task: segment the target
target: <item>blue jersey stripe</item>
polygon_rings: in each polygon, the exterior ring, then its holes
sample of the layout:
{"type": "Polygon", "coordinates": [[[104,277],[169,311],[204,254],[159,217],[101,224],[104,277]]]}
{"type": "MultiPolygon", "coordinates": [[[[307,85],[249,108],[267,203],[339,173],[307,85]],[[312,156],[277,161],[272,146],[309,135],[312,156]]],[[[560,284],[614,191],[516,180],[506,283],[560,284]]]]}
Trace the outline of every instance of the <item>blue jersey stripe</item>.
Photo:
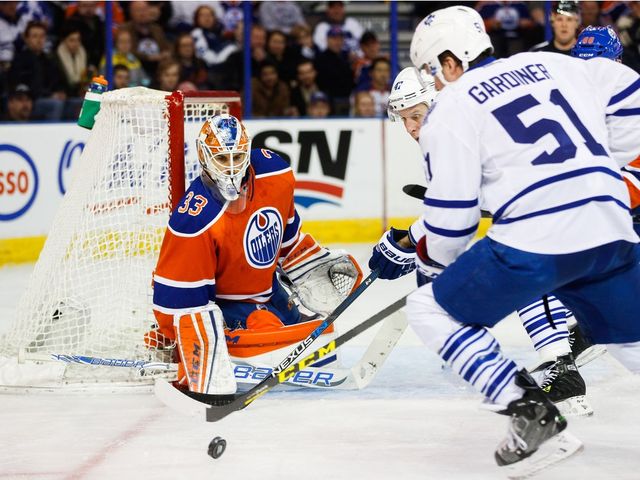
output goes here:
{"type": "Polygon", "coordinates": [[[291,224],[286,225],[284,231],[283,238],[282,242],[285,243],[289,241],[295,237],[298,233],[300,226],[301,220],[296,210],[294,220],[291,224]]]}
{"type": "Polygon", "coordinates": [[[607,106],[613,105],[621,101],[631,95],[639,89],[640,89],[640,78],[628,87],[612,97],[611,98],[607,106]]]}
{"type": "Polygon", "coordinates": [[[613,202],[627,211],[631,210],[625,203],[609,195],[599,196],[591,197],[550,208],[533,212],[517,217],[501,219],[493,223],[496,224],[508,224],[527,219],[539,216],[547,215],[574,208],[579,207],[591,202],[613,202]]]}
{"type": "Polygon", "coordinates": [[[622,179],[620,173],[612,170],[606,167],[587,167],[567,172],[550,177],[537,182],[529,186],[513,197],[495,212],[494,217],[494,223],[497,223],[507,208],[516,201],[525,195],[535,190],[554,183],[593,173],[604,173],[618,179],[622,179]]]}
{"type": "Polygon", "coordinates": [[[631,109],[621,109],[613,113],[607,115],[609,116],[617,116],[622,117],[629,116],[640,115],[640,108],[633,108],[631,109]]]}
{"type": "Polygon", "coordinates": [[[438,235],[446,237],[455,238],[463,237],[475,233],[478,227],[478,223],[466,229],[452,230],[454,229],[446,229],[433,226],[429,224],[425,221],[423,221],[426,229],[438,235]]]}
{"type": "Polygon", "coordinates": [[[430,206],[442,208],[470,208],[478,206],[478,199],[470,200],[441,200],[429,198],[425,198],[423,202],[425,205],[430,206]]]}
{"type": "Polygon", "coordinates": [[[173,309],[180,309],[198,307],[207,305],[211,299],[211,301],[215,300],[215,296],[216,290],[215,285],[209,285],[192,288],[181,288],[169,286],[156,282],[155,281],[154,286],[153,303],[158,306],[173,309]]]}

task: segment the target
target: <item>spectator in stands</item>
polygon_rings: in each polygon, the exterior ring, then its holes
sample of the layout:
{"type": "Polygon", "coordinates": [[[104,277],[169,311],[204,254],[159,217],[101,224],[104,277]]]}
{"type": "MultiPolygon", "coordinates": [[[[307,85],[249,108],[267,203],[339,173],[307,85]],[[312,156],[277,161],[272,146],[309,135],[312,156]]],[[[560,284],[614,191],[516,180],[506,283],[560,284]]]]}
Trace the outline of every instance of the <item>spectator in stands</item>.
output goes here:
{"type": "Polygon", "coordinates": [[[87,63],[97,71],[99,63],[104,54],[105,43],[104,45],[105,31],[104,23],[97,14],[97,2],[93,1],[82,1],[77,3],[76,8],[66,22],[74,24],[74,28],[78,28],[81,34],[82,43],[87,53],[87,63]]]}
{"type": "Polygon", "coordinates": [[[69,23],[63,26],[61,36],[61,40],[56,50],[56,55],[60,69],[64,75],[65,85],[65,90],[68,97],[78,97],[83,96],[83,89],[88,82],[87,63],[87,53],[81,42],[81,34],[77,24],[69,23]]]}
{"type": "Polygon", "coordinates": [[[342,30],[338,27],[332,27],[327,33],[327,48],[316,57],[315,64],[318,75],[317,81],[321,90],[329,95],[332,103],[332,110],[335,115],[348,115],[349,107],[349,99],[353,86],[353,76],[347,52],[343,51],[344,39],[342,30]]]}
{"type": "Polygon", "coordinates": [[[329,98],[322,92],[318,91],[311,95],[310,102],[308,108],[308,116],[314,118],[325,118],[329,116],[331,111],[330,107],[329,98]]]}
{"type": "Polygon", "coordinates": [[[300,7],[296,2],[290,1],[270,1],[261,3],[259,9],[259,20],[261,25],[269,32],[277,30],[289,35],[293,27],[307,25],[300,7]]]}
{"type": "Polygon", "coordinates": [[[371,82],[370,72],[373,61],[380,56],[380,44],[377,37],[373,31],[365,31],[360,40],[360,47],[362,54],[351,64],[354,71],[354,77],[356,80],[356,88],[359,90],[365,90],[370,88],[371,82]]]}
{"type": "Polygon", "coordinates": [[[309,103],[313,94],[320,91],[316,82],[317,72],[311,60],[303,60],[297,67],[297,86],[291,90],[291,106],[295,108],[294,116],[306,116],[309,103]]]}
{"type": "MultiPolygon", "coordinates": [[[[112,58],[112,65],[123,65],[127,67],[130,73],[130,86],[147,86],[151,83],[149,77],[144,69],[140,60],[135,54],[136,47],[133,42],[134,38],[129,29],[120,28],[116,32],[114,38],[114,46],[112,58]]],[[[101,72],[104,73],[105,65],[105,59],[103,58],[100,65],[101,72]]]]}
{"type": "Polygon", "coordinates": [[[531,46],[527,44],[527,40],[531,35],[526,33],[533,30],[536,25],[530,14],[527,2],[497,1],[492,2],[481,2],[479,12],[484,20],[485,27],[491,38],[492,44],[494,46],[495,56],[500,58],[507,57],[525,50],[531,46]]]}
{"type": "Polygon", "coordinates": [[[213,9],[215,14],[216,18],[223,18],[224,10],[218,1],[190,1],[174,0],[170,2],[171,6],[171,15],[168,24],[169,29],[177,34],[191,31],[194,27],[193,23],[196,10],[202,5],[206,5],[213,9]]]}
{"type": "Polygon", "coordinates": [[[27,2],[7,1],[2,1],[0,4],[0,74],[7,71],[13,58],[21,36],[24,32],[28,23],[37,20],[43,21],[42,15],[38,12],[20,5],[27,2]]]}
{"type": "Polygon", "coordinates": [[[530,51],[546,51],[570,55],[570,52],[576,42],[577,35],[580,25],[580,17],[578,3],[577,1],[563,1],[559,2],[551,15],[551,19],[553,34],[552,40],[547,42],[543,42],[533,47],[530,51]]]}
{"type": "Polygon", "coordinates": [[[129,31],[132,37],[132,42],[135,47],[135,54],[139,58],[146,73],[150,76],[154,76],[158,65],[160,61],[170,58],[171,54],[170,50],[171,46],[167,40],[161,26],[153,21],[158,12],[157,9],[151,8],[147,1],[134,1],[129,3],[129,9],[130,21],[124,24],[122,28],[129,31]]]}
{"type": "Polygon", "coordinates": [[[208,89],[208,78],[207,67],[203,60],[196,57],[195,48],[195,43],[193,37],[188,33],[182,33],[177,38],[175,44],[175,58],[180,63],[181,69],[180,82],[191,82],[199,89],[208,89]]]}
{"type": "Polygon", "coordinates": [[[310,28],[305,25],[299,25],[292,28],[291,35],[294,42],[293,47],[292,47],[299,57],[313,60],[319,52],[318,47],[313,42],[310,28]]]}
{"type": "Polygon", "coordinates": [[[113,79],[112,86],[114,90],[116,89],[127,88],[131,86],[131,77],[129,69],[125,65],[119,64],[113,66],[113,79]]]}
{"type": "MultiPolygon", "coordinates": [[[[226,1],[220,3],[223,10],[220,17],[225,37],[232,39],[239,23],[243,22],[243,11],[240,1],[226,1]]],[[[255,16],[255,9],[252,21],[253,23],[257,23],[257,19],[255,16]]]]}
{"type": "MultiPolygon", "coordinates": [[[[244,54],[242,49],[241,49],[230,55],[224,66],[224,78],[222,88],[232,90],[242,90],[244,87],[244,54]]],[[[250,37],[251,55],[251,77],[256,78],[260,64],[267,59],[266,46],[267,32],[261,25],[253,24],[250,37]]],[[[241,22],[237,25],[235,34],[236,44],[242,48],[243,44],[243,23],[241,22]]]]}
{"type": "Polygon", "coordinates": [[[369,92],[374,100],[374,108],[376,116],[382,116],[386,114],[387,107],[391,84],[391,66],[389,60],[384,57],[378,57],[372,63],[370,72],[371,82],[369,89],[361,89],[369,92]]]}
{"type": "Polygon", "coordinates": [[[359,42],[364,30],[360,23],[352,17],[346,17],[345,12],[344,2],[340,1],[328,1],[325,18],[316,25],[313,37],[314,42],[322,52],[328,48],[327,38],[327,34],[330,29],[334,27],[338,27],[344,32],[345,40],[343,48],[353,54],[359,49],[359,42]]]}
{"type": "Polygon", "coordinates": [[[252,113],[254,117],[264,117],[283,116],[289,114],[290,98],[290,93],[288,85],[279,79],[276,65],[266,59],[260,66],[258,70],[258,78],[252,79],[252,113]]]}
{"type": "Polygon", "coordinates": [[[27,85],[33,94],[35,101],[33,114],[35,119],[58,120],[62,118],[64,103],[66,96],[64,90],[64,80],[55,60],[44,52],[46,37],[46,26],[40,22],[30,22],[27,26],[24,36],[25,48],[16,55],[8,75],[10,88],[22,84],[27,85]]]}
{"type": "Polygon", "coordinates": [[[25,122],[30,120],[33,107],[33,100],[31,91],[28,85],[24,84],[17,84],[10,92],[8,97],[6,113],[2,119],[4,121],[12,121],[25,122]]]}
{"type": "Polygon", "coordinates": [[[282,31],[274,30],[268,33],[267,44],[267,58],[277,66],[280,79],[288,83],[295,79],[296,73],[296,65],[300,62],[301,58],[297,56],[295,52],[287,46],[287,37],[282,31]]]}
{"type": "Polygon", "coordinates": [[[167,59],[160,62],[157,69],[157,80],[154,88],[165,91],[170,92],[178,89],[178,85],[180,82],[180,66],[179,62],[173,59],[167,59]]]}
{"type": "Polygon", "coordinates": [[[580,1],[579,5],[582,23],[582,27],[591,26],[603,26],[605,25],[602,21],[601,15],[600,2],[594,1],[580,1]]]}
{"type": "Polygon", "coordinates": [[[369,91],[363,90],[355,93],[354,98],[354,111],[353,116],[358,117],[376,117],[375,103],[373,97],[369,91]]]}
{"type": "Polygon", "coordinates": [[[624,48],[622,59],[623,63],[636,71],[640,73],[640,2],[629,2],[629,10],[628,14],[624,15],[619,18],[616,26],[619,28],[619,36],[624,48]]]}
{"type": "Polygon", "coordinates": [[[194,15],[194,29],[191,33],[195,43],[196,56],[206,63],[209,73],[209,84],[218,89],[223,82],[224,70],[223,64],[228,60],[229,56],[238,50],[237,46],[223,37],[223,27],[216,19],[214,10],[206,5],[199,6],[194,15]]]}

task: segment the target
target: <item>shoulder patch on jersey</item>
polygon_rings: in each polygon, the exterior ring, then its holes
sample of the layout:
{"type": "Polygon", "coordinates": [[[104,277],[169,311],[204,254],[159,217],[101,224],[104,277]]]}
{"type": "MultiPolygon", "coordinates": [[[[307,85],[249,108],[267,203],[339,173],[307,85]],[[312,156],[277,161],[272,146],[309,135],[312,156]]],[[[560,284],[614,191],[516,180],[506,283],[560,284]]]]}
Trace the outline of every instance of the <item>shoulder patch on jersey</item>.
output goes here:
{"type": "Polygon", "coordinates": [[[251,164],[258,178],[263,175],[270,175],[277,174],[281,172],[284,173],[290,169],[290,165],[284,159],[274,152],[267,149],[252,149],[251,154],[251,164]]]}
{"type": "Polygon", "coordinates": [[[169,221],[169,227],[175,234],[185,236],[193,236],[197,235],[216,221],[222,214],[226,208],[226,203],[212,195],[199,176],[197,179],[193,181],[182,198],[179,205],[173,212],[169,221]]]}

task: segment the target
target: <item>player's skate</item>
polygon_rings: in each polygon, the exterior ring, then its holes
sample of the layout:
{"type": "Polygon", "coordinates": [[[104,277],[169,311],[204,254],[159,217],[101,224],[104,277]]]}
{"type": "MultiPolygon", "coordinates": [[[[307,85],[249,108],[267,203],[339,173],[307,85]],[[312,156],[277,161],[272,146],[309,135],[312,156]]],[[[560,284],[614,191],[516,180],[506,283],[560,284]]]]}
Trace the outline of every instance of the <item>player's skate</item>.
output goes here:
{"type": "Polygon", "coordinates": [[[582,449],[582,442],[565,431],[567,423],[556,407],[552,404],[525,369],[516,374],[516,384],[525,390],[522,398],[512,401],[507,408],[499,413],[511,416],[507,438],[498,447],[495,453],[495,459],[499,466],[504,467],[509,471],[509,478],[516,479],[525,478],[572,455],[582,449]]]}
{"type": "Polygon", "coordinates": [[[595,345],[586,339],[579,326],[580,325],[575,325],[569,328],[569,342],[576,366],[580,367],[588,363],[597,358],[606,352],[606,348],[602,345],[595,345]]]}
{"type": "Polygon", "coordinates": [[[584,380],[580,374],[571,354],[568,354],[557,358],[555,362],[546,362],[537,367],[533,372],[541,372],[541,376],[538,383],[547,396],[558,408],[563,416],[589,416],[593,414],[593,410],[586,398],[586,386],[584,380]]]}

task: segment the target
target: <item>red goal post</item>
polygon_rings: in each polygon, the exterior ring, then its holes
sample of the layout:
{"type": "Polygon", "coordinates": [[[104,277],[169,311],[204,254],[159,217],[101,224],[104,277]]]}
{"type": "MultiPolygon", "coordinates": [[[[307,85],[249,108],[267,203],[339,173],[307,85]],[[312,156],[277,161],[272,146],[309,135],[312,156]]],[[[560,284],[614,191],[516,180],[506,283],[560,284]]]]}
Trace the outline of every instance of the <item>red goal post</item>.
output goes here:
{"type": "Polygon", "coordinates": [[[195,140],[203,122],[212,115],[226,113],[241,117],[241,102],[239,93],[226,91],[166,92],[137,87],[109,92],[102,95],[101,107],[80,159],[74,166],[71,184],[62,200],[25,292],[19,301],[14,322],[0,340],[0,389],[14,391],[22,389],[55,389],[62,387],[84,390],[88,388],[149,385],[154,378],[140,375],[136,369],[70,364],[46,361],[53,354],[147,361],[170,361],[170,352],[150,349],[144,344],[144,335],[154,324],[151,279],[170,212],[183,195],[187,184],[199,174],[195,140]]]}
{"type": "MultiPolygon", "coordinates": [[[[201,123],[213,113],[205,107],[205,111],[200,110],[210,101],[215,104],[228,106],[227,113],[242,119],[242,107],[239,93],[234,91],[191,91],[185,92],[177,91],[167,96],[170,136],[169,149],[171,160],[171,178],[185,178],[184,137],[184,127],[179,127],[190,121],[197,121],[201,123]]],[[[180,189],[179,185],[175,185],[176,190],[171,192],[172,209],[176,207],[184,192],[184,188],[180,189]]]]}

